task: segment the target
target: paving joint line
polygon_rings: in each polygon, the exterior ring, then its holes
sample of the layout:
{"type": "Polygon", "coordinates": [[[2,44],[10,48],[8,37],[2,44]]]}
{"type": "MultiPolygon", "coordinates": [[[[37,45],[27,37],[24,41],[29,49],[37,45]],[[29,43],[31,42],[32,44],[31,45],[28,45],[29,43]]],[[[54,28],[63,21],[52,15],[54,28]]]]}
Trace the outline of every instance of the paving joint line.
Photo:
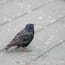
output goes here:
{"type": "MultiPolygon", "coordinates": [[[[5,22],[0,24],[0,27],[5,25],[6,24],[7,24],[14,21],[15,20],[21,17],[23,17],[31,13],[27,12],[24,12],[24,13],[18,16],[14,16],[16,17],[10,19],[10,21],[8,20],[5,22]]],[[[46,5],[49,3],[53,2],[51,1],[47,1],[49,2],[45,3],[45,5],[43,4],[42,3],[41,5],[37,7],[32,9],[31,11],[32,13],[43,7],[43,5],[45,6],[46,5]]]]}

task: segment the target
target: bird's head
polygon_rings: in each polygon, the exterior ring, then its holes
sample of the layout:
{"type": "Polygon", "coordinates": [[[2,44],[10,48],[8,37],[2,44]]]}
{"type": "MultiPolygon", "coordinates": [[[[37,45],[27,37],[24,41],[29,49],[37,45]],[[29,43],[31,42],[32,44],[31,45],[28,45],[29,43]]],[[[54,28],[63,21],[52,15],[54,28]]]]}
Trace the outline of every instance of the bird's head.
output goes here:
{"type": "Polygon", "coordinates": [[[25,26],[25,30],[27,30],[29,32],[33,32],[34,30],[34,24],[28,24],[25,26]]]}

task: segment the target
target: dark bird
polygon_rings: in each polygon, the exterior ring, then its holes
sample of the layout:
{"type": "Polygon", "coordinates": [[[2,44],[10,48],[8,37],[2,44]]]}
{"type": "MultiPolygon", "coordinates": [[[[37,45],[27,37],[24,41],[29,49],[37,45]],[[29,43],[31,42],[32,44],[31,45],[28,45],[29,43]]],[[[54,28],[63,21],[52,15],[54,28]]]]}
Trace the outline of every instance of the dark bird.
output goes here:
{"type": "Polygon", "coordinates": [[[13,39],[6,47],[5,49],[8,50],[10,47],[15,46],[19,48],[21,47],[25,48],[26,47],[30,44],[34,37],[34,24],[27,24],[24,29],[19,32],[13,39]]]}

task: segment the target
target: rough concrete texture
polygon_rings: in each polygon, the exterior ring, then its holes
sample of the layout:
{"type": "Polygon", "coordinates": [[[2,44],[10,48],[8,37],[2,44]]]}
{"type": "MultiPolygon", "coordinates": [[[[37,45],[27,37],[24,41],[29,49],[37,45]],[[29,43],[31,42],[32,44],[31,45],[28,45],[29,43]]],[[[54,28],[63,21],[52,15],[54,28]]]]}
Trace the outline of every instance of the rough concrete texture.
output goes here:
{"type": "Polygon", "coordinates": [[[8,52],[4,51],[0,52],[0,65],[65,65],[65,1],[63,0],[0,0],[0,49],[3,49],[12,39],[20,30],[24,28],[24,26],[28,23],[32,23],[36,24],[35,27],[35,35],[34,39],[31,44],[27,47],[27,52],[25,52],[22,48],[15,50],[15,48],[11,48],[8,52]]]}

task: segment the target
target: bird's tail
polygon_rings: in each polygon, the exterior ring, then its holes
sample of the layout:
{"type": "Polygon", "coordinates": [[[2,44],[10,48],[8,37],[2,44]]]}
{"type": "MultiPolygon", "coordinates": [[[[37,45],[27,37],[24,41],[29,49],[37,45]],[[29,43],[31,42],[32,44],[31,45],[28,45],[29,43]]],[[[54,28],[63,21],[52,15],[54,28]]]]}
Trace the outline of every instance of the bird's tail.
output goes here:
{"type": "Polygon", "coordinates": [[[7,51],[11,46],[7,45],[4,49],[7,51]]]}
{"type": "Polygon", "coordinates": [[[4,49],[7,51],[9,48],[13,46],[13,44],[9,43],[4,49]]]}
{"type": "Polygon", "coordinates": [[[10,47],[15,46],[17,45],[13,42],[10,42],[5,48],[6,52],[10,47]]]}
{"type": "Polygon", "coordinates": [[[2,52],[6,50],[6,51],[12,46],[8,46],[8,44],[6,47],[0,50],[0,52],[2,52]]]}

